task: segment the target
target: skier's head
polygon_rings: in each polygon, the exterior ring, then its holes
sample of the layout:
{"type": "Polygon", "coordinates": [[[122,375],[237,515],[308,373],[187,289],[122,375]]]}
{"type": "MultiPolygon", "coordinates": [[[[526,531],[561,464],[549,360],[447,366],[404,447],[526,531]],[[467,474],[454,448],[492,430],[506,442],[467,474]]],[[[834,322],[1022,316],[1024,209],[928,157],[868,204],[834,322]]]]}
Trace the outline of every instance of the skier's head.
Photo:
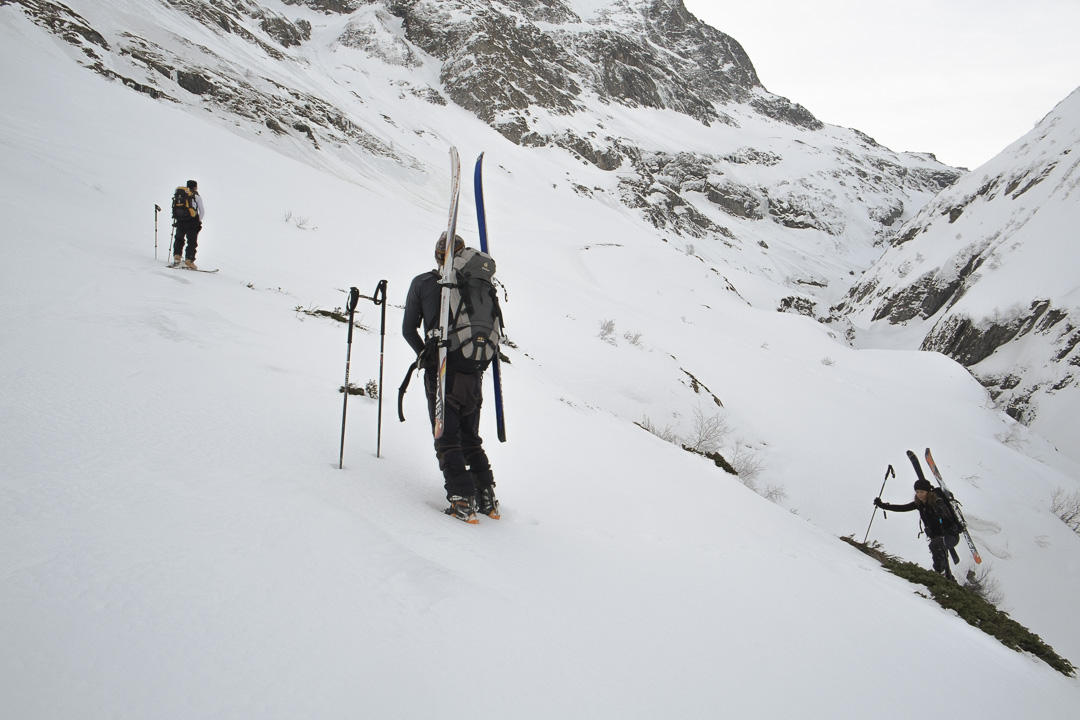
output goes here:
{"type": "MultiPolygon", "coordinates": [[[[438,265],[442,267],[446,250],[446,242],[447,234],[445,230],[440,236],[435,248],[435,258],[438,265]]],[[[455,255],[465,248],[465,244],[461,237],[455,234],[453,252],[455,255]]]]}
{"type": "Polygon", "coordinates": [[[187,188],[191,190],[197,190],[198,186],[197,181],[193,180],[188,180],[186,184],[187,188]]]}
{"type": "Polygon", "coordinates": [[[916,493],[916,498],[924,501],[928,494],[933,488],[930,482],[924,479],[920,479],[914,482],[914,489],[916,493]]]}

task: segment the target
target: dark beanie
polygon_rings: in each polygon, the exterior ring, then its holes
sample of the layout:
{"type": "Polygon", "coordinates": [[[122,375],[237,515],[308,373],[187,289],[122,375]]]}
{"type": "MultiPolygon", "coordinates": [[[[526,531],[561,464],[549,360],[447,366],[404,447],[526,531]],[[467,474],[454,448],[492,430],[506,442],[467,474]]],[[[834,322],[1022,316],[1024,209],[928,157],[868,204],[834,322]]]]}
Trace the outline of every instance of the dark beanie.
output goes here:
{"type": "Polygon", "coordinates": [[[914,488],[916,491],[921,490],[927,491],[931,491],[933,487],[931,483],[925,479],[918,479],[914,484],[914,488]]]}
{"type": "Polygon", "coordinates": [[[188,180],[187,183],[187,187],[190,189],[196,189],[197,187],[197,182],[194,180],[188,180]]]}

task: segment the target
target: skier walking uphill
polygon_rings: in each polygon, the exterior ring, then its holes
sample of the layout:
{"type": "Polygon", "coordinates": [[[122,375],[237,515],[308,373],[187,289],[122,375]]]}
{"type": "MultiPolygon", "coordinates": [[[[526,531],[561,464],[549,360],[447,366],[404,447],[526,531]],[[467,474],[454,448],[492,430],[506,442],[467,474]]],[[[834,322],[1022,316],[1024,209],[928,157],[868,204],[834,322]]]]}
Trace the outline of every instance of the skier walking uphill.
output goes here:
{"type": "Polygon", "coordinates": [[[173,248],[173,265],[178,266],[182,264],[189,269],[197,269],[194,262],[197,249],[198,235],[202,227],[202,220],[205,215],[205,203],[198,191],[198,186],[196,180],[188,180],[185,186],[178,187],[173,199],[173,213],[175,232],[173,248]]]}
{"type": "Polygon", "coordinates": [[[929,481],[921,478],[914,483],[915,499],[911,502],[901,505],[895,505],[883,502],[879,496],[874,499],[874,505],[887,511],[904,512],[915,510],[919,512],[924,530],[928,538],[934,572],[943,573],[948,579],[954,579],[950,568],[948,555],[959,543],[960,528],[956,524],[947,506],[947,500],[937,493],[929,481]]]}
{"type": "MultiPolygon", "coordinates": [[[[494,478],[479,432],[483,371],[467,373],[447,368],[446,373],[443,432],[434,442],[436,456],[443,474],[445,492],[450,505],[444,512],[460,520],[475,524],[478,512],[494,519],[500,518],[499,505],[494,493],[494,478]]],[[[440,319],[441,274],[437,269],[415,276],[407,293],[402,329],[403,335],[418,356],[418,367],[424,368],[429,414],[433,429],[436,422],[436,400],[439,376],[437,339],[440,319]],[[417,331],[423,325],[424,339],[417,331]]],[[[446,231],[436,244],[435,257],[440,268],[446,260],[446,231]]],[[[455,235],[450,262],[465,249],[463,240],[455,235]]]]}

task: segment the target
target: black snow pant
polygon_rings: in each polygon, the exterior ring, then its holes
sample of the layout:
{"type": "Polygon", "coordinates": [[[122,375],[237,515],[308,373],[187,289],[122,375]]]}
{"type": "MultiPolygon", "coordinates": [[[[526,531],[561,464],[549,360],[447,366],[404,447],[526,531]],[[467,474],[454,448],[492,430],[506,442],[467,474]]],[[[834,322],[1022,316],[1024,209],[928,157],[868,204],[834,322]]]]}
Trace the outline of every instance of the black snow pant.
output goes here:
{"type": "MultiPolygon", "coordinates": [[[[491,487],[495,485],[488,457],[482,446],[482,438],[478,435],[482,402],[482,383],[483,373],[465,374],[447,370],[446,393],[444,412],[444,428],[442,437],[434,441],[435,452],[444,478],[444,486],[447,498],[457,495],[467,497],[475,495],[478,488],[491,487]]],[[[434,429],[438,374],[436,366],[428,366],[425,370],[425,387],[428,401],[429,417],[434,429]]]]}
{"type": "Polygon", "coordinates": [[[943,573],[948,577],[953,577],[949,565],[949,550],[956,547],[959,541],[959,535],[946,535],[930,538],[929,545],[932,557],[934,572],[943,573]]]}
{"type": "Polygon", "coordinates": [[[186,241],[186,254],[185,256],[187,260],[194,261],[197,249],[198,235],[201,229],[201,224],[187,223],[177,224],[175,230],[175,237],[173,247],[173,256],[179,256],[183,254],[186,241]]]}

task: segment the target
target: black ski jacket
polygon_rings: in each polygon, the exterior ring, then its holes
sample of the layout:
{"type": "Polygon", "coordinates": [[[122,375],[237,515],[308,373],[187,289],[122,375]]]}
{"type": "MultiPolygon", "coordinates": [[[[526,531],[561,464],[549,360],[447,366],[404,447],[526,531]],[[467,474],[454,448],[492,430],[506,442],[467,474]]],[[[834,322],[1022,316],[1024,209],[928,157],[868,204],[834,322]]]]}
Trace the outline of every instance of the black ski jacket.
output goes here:
{"type": "MultiPolygon", "coordinates": [[[[402,326],[403,336],[415,352],[420,356],[425,346],[425,339],[432,330],[438,327],[441,293],[439,282],[440,276],[437,270],[432,270],[414,277],[407,294],[402,326]],[[423,338],[417,331],[423,326],[423,338]]],[[[433,358],[428,358],[430,364],[434,363],[433,358]]]]}
{"type": "Polygon", "coordinates": [[[901,505],[897,505],[881,502],[878,506],[887,511],[902,512],[918,510],[925,533],[930,538],[946,535],[960,535],[960,529],[953,520],[945,499],[933,492],[928,498],[928,503],[922,504],[914,501],[901,505]]]}

